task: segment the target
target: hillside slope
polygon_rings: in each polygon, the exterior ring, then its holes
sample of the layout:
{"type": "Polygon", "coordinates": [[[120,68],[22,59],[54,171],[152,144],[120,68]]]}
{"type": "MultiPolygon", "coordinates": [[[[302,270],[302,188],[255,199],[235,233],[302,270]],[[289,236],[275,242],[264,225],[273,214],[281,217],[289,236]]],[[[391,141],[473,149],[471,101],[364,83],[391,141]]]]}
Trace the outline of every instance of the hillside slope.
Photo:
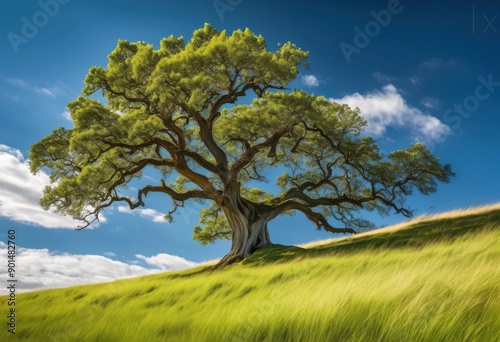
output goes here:
{"type": "MultiPolygon", "coordinates": [[[[18,295],[16,340],[47,341],[500,341],[500,204],[484,208],[420,218],[405,224],[350,238],[319,243],[302,248],[274,245],[259,251],[239,265],[216,271],[207,266],[180,272],[173,272],[106,283],[32,292],[18,295]]],[[[6,296],[0,298],[4,312],[8,311],[6,296]]],[[[4,323],[0,336],[9,335],[4,323]]]]}

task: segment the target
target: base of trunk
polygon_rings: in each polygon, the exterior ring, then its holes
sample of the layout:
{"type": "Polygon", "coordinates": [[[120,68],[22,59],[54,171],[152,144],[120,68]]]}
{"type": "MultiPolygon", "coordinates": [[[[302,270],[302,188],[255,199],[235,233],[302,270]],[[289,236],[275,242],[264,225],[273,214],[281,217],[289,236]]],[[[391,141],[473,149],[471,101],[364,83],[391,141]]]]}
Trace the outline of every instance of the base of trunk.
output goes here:
{"type": "Polygon", "coordinates": [[[242,248],[237,251],[233,251],[233,250],[226,255],[216,264],[215,268],[223,268],[232,264],[240,262],[252,255],[256,251],[265,246],[271,244],[270,241],[260,241],[259,239],[258,243],[251,246],[247,245],[246,248],[242,248]]]}
{"type": "Polygon", "coordinates": [[[233,254],[229,253],[220,260],[215,266],[215,268],[223,268],[232,264],[237,263],[245,259],[242,254],[233,254]]]}
{"type": "Polygon", "coordinates": [[[256,251],[266,245],[271,243],[267,226],[269,219],[269,217],[265,215],[260,216],[256,214],[254,209],[253,214],[249,214],[248,212],[231,210],[228,207],[224,212],[232,231],[232,246],[230,252],[220,260],[216,267],[222,267],[239,262],[253,254],[256,251]]]}

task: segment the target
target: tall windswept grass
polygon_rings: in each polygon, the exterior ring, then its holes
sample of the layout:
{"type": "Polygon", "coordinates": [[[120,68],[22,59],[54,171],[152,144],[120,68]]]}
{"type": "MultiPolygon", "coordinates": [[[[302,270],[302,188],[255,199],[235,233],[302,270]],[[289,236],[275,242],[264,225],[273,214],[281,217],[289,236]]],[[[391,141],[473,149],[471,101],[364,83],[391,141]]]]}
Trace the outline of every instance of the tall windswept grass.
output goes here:
{"type": "Polygon", "coordinates": [[[342,241],[343,240],[349,240],[361,238],[372,235],[376,235],[384,233],[390,233],[413,227],[418,223],[433,221],[440,221],[448,219],[457,219],[462,217],[482,215],[483,214],[488,214],[492,212],[500,211],[500,203],[493,204],[490,204],[462,209],[458,209],[431,215],[427,214],[423,214],[410,220],[390,226],[360,233],[355,235],[342,238],[335,238],[312,242],[300,245],[301,247],[310,248],[342,241]]]}
{"type": "Polygon", "coordinates": [[[180,272],[173,272],[100,284],[33,292],[19,295],[16,340],[45,341],[479,341],[500,341],[500,205],[474,211],[439,215],[407,223],[406,226],[308,248],[273,246],[263,249],[241,264],[217,272],[206,266],[180,272]]]}

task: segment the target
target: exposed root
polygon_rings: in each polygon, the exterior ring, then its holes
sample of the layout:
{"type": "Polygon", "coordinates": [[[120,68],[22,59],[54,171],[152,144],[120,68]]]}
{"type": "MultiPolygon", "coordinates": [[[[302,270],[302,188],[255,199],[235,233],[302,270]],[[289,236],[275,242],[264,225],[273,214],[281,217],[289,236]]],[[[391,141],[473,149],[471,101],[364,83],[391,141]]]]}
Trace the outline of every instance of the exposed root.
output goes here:
{"type": "Polygon", "coordinates": [[[216,269],[221,269],[232,264],[237,263],[243,260],[244,259],[243,255],[239,254],[228,254],[219,261],[214,267],[216,269]]]}

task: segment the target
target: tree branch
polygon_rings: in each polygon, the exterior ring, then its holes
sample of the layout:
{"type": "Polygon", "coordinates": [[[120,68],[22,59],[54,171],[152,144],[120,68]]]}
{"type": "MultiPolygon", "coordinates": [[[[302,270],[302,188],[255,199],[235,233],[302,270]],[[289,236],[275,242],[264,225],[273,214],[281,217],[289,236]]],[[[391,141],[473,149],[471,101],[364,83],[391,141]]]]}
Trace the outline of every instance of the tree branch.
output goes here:
{"type": "Polygon", "coordinates": [[[373,199],[372,197],[365,197],[358,199],[354,199],[349,197],[344,194],[342,196],[335,198],[321,197],[317,198],[313,198],[307,195],[297,188],[292,188],[288,190],[283,198],[283,201],[292,200],[298,200],[306,203],[310,207],[315,207],[323,205],[330,206],[335,205],[339,205],[343,203],[349,203],[362,208],[362,204],[373,199]]]}
{"type": "Polygon", "coordinates": [[[227,157],[225,153],[222,149],[215,141],[213,135],[213,131],[212,122],[207,122],[207,120],[203,118],[201,114],[192,109],[185,103],[181,103],[180,105],[182,109],[194,118],[198,125],[200,129],[200,137],[203,142],[208,149],[214,157],[217,163],[217,167],[220,171],[220,175],[224,182],[226,179],[226,173],[228,170],[228,162],[227,157]]]}
{"type": "Polygon", "coordinates": [[[100,212],[104,209],[109,207],[116,202],[124,202],[128,204],[130,209],[132,210],[145,205],[143,198],[147,196],[149,192],[159,192],[168,194],[173,200],[183,202],[190,199],[214,199],[207,192],[195,189],[184,192],[178,192],[167,186],[162,181],[160,186],[146,186],[138,190],[137,200],[134,202],[128,197],[113,196],[112,193],[117,193],[114,189],[110,191],[109,200],[86,213],[80,220],[84,221],[85,225],[76,229],[79,230],[86,228],[93,222],[97,220],[100,212]],[[92,220],[88,220],[88,217],[96,216],[92,220]]]}
{"type": "Polygon", "coordinates": [[[242,156],[233,165],[230,171],[233,177],[237,176],[240,171],[253,162],[255,155],[261,150],[270,147],[270,151],[267,157],[275,157],[276,153],[276,148],[280,138],[292,130],[292,127],[287,126],[275,133],[269,138],[265,141],[261,143],[246,149],[242,156]]]}
{"type": "Polygon", "coordinates": [[[323,215],[319,213],[315,212],[308,206],[298,202],[294,201],[288,201],[274,209],[269,213],[270,220],[283,213],[287,211],[293,210],[297,210],[305,214],[308,219],[317,225],[318,229],[322,228],[329,232],[336,233],[347,233],[356,234],[356,231],[350,228],[338,228],[331,226],[323,215]]]}

